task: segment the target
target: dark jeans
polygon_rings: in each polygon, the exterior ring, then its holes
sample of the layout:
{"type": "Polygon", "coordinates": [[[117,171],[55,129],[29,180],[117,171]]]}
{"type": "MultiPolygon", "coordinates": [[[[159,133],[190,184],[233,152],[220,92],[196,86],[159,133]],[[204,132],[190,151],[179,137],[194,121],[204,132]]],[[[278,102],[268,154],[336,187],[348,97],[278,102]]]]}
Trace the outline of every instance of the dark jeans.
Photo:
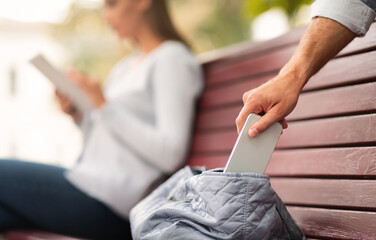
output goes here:
{"type": "Polygon", "coordinates": [[[64,178],[63,174],[67,169],[53,166],[13,160],[0,160],[0,232],[12,229],[25,229],[30,228],[37,229],[84,238],[110,240],[131,239],[130,235],[130,225],[128,221],[123,219],[116,215],[109,209],[100,202],[88,196],[73,186],[64,178]]]}

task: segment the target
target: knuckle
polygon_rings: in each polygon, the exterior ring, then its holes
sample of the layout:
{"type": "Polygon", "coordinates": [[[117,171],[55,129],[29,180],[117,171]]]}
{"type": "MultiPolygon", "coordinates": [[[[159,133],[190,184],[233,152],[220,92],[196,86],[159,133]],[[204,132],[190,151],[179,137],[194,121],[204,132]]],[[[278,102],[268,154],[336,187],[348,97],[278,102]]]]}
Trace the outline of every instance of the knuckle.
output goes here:
{"type": "Polygon", "coordinates": [[[241,119],[240,116],[238,116],[235,121],[236,125],[239,125],[241,123],[241,119]]]}
{"type": "Polygon", "coordinates": [[[247,103],[246,102],[248,98],[249,92],[245,92],[242,97],[243,103],[247,103]]]}
{"type": "Polygon", "coordinates": [[[284,111],[282,107],[280,106],[275,106],[274,109],[274,115],[276,115],[280,117],[284,114],[284,111]]]}

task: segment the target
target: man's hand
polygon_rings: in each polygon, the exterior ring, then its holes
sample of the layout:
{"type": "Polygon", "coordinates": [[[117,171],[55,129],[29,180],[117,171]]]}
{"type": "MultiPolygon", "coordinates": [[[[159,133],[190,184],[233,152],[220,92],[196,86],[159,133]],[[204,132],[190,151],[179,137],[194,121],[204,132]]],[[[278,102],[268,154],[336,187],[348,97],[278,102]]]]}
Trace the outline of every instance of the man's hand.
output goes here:
{"type": "Polygon", "coordinates": [[[297,103],[300,90],[299,88],[294,88],[287,82],[293,80],[291,76],[285,76],[283,77],[277,77],[262,85],[243,94],[243,101],[244,105],[239,115],[236,120],[237,129],[239,134],[243,126],[247,117],[251,113],[255,113],[261,115],[263,115],[261,119],[256,122],[249,130],[249,137],[255,137],[265,130],[275,122],[280,122],[283,128],[287,128],[288,126],[285,119],[285,116],[292,112],[297,103]]]}
{"type": "Polygon", "coordinates": [[[252,126],[249,131],[249,137],[255,137],[261,133],[275,122],[280,122],[284,128],[288,128],[285,118],[293,110],[297,103],[300,91],[309,79],[343,48],[357,36],[348,29],[337,22],[330,19],[318,17],[312,20],[308,28],[299,44],[297,49],[292,57],[289,61],[281,70],[277,77],[255,89],[246,92],[243,96],[243,100],[244,106],[239,115],[236,121],[238,132],[241,130],[248,115],[253,112],[264,116],[252,126]]]}

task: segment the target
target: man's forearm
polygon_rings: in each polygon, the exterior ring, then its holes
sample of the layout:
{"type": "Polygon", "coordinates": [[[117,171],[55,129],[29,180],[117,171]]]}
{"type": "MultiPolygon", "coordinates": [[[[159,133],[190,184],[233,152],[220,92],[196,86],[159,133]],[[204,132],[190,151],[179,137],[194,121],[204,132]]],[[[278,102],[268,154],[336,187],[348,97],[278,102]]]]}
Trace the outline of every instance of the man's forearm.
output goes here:
{"type": "Polygon", "coordinates": [[[351,31],[337,22],[327,18],[318,17],[318,18],[313,19],[302,39],[299,44],[298,47],[290,61],[282,68],[279,75],[284,76],[289,75],[294,77],[294,81],[293,85],[300,91],[310,78],[317,72],[331,59],[336,55],[349,43],[357,36],[351,31]]]}

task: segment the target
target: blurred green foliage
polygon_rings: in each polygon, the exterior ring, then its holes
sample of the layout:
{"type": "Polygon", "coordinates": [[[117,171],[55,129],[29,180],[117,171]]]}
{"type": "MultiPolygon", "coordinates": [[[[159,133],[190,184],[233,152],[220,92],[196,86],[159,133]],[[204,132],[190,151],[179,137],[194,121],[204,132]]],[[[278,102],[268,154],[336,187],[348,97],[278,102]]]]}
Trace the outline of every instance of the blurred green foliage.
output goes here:
{"type": "Polygon", "coordinates": [[[253,19],[272,8],[281,8],[287,15],[291,23],[293,22],[296,14],[300,7],[304,5],[309,5],[314,1],[312,0],[243,0],[243,14],[247,15],[253,19]]]}
{"type": "Polygon", "coordinates": [[[211,42],[213,49],[219,48],[237,43],[251,39],[250,38],[250,22],[249,18],[242,14],[242,5],[241,1],[216,0],[212,0],[213,11],[209,14],[205,20],[198,26],[196,30],[193,34],[199,39],[205,38],[211,42]]]}
{"type": "Polygon", "coordinates": [[[109,72],[116,62],[126,54],[130,52],[130,50],[125,48],[117,38],[115,34],[110,30],[102,19],[101,14],[101,10],[97,8],[88,8],[81,6],[79,1],[76,1],[71,7],[67,18],[63,22],[51,27],[51,34],[62,47],[68,57],[65,64],[67,68],[71,67],[87,73],[89,75],[98,79],[103,82],[106,79],[109,72]]]}
{"type": "MultiPolygon", "coordinates": [[[[277,7],[283,9],[292,22],[296,13],[300,7],[306,4],[310,4],[314,0],[194,0],[168,0],[173,19],[180,31],[191,44],[194,51],[199,53],[231,45],[251,39],[250,32],[251,21],[261,14],[272,8],[277,7]]],[[[88,7],[82,4],[83,0],[75,0],[71,7],[69,15],[62,23],[52,26],[51,31],[53,37],[59,42],[66,52],[68,57],[66,66],[71,66],[87,73],[102,80],[105,80],[110,70],[118,60],[132,51],[130,45],[126,47],[107,26],[105,22],[102,20],[100,7],[88,7]]]]}

